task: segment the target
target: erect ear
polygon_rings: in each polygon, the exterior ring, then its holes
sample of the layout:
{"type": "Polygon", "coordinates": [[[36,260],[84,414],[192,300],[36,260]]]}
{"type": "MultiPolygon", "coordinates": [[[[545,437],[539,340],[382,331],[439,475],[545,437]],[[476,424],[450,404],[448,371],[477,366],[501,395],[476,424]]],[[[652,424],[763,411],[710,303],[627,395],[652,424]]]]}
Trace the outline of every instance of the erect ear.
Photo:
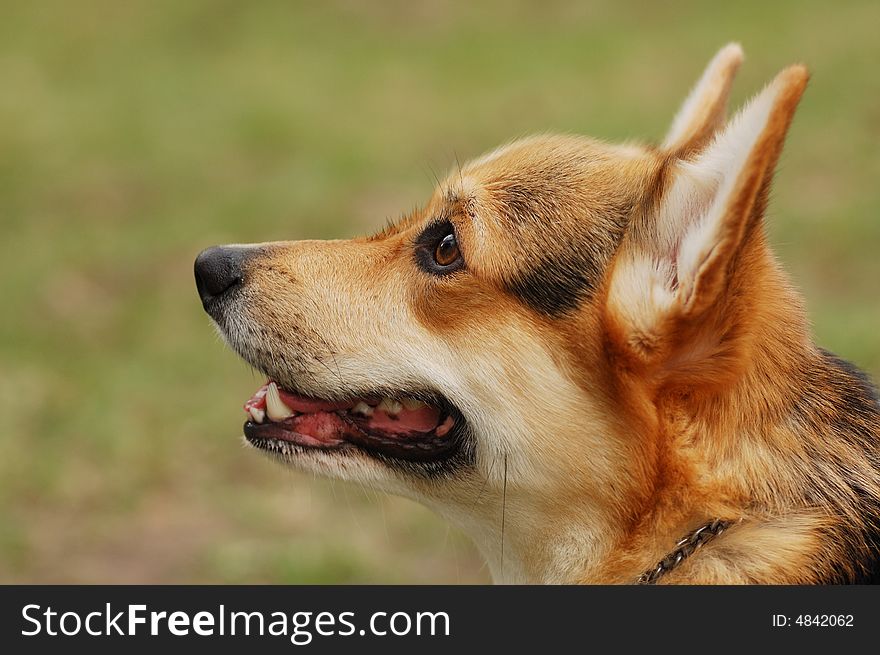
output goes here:
{"type": "Polygon", "coordinates": [[[691,91],[678,112],[661,147],[675,157],[686,157],[706,145],[714,134],[724,123],[729,92],[734,78],[743,58],[742,48],[736,43],[730,43],[721,49],[709,63],[700,79],[691,91]]]}
{"type": "Polygon", "coordinates": [[[753,99],[694,161],[675,159],[666,163],[662,176],[666,181],[662,196],[634,222],[619,250],[610,277],[606,309],[608,332],[616,346],[637,363],[680,369],[717,357],[730,335],[733,319],[728,308],[735,294],[728,293],[729,282],[745,243],[754,242],[766,249],[762,240],[750,239],[761,220],[771,179],[789,126],[809,76],[804,66],[793,66],[782,71],[760,94],[753,99]]]}

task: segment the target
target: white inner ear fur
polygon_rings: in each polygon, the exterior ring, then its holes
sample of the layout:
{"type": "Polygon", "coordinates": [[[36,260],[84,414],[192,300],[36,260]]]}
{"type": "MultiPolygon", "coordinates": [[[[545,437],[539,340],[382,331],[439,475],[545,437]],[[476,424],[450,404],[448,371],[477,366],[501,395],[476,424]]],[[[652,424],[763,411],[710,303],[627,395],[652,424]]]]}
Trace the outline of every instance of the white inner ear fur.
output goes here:
{"type": "Polygon", "coordinates": [[[780,86],[772,83],[748,104],[714,140],[706,150],[694,162],[680,161],[675,164],[674,182],[662,201],[656,221],[661,270],[671,267],[665,276],[672,286],[685,291],[695,279],[703,262],[722,237],[723,222],[740,174],[767,122],[780,86]]]}

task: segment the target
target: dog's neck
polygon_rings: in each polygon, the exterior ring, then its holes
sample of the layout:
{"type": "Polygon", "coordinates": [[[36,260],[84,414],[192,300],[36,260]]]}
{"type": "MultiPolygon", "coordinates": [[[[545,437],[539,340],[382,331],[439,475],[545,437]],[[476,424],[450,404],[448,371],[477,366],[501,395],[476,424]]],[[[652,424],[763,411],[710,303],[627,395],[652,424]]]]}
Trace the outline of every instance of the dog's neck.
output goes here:
{"type": "Polygon", "coordinates": [[[738,523],[663,578],[669,582],[702,583],[780,582],[793,583],[858,579],[857,572],[839,573],[854,559],[864,559],[864,569],[875,565],[870,552],[859,545],[872,519],[865,519],[854,487],[850,501],[831,509],[849,517],[848,522],[828,522],[826,506],[809,501],[835,487],[850,487],[854,475],[868,489],[867,497],[880,497],[880,473],[867,455],[880,439],[880,410],[868,391],[858,387],[860,381],[836,359],[813,345],[796,296],[781,273],[764,277],[774,284],[778,303],[755,309],[758,332],[752,335],[735,383],[715,393],[672,393],[657,400],[665,440],[656,479],[639,517],[626,517],[593,509],[587,497],[581,506],[571,498],[555,514],[513,489],[486,504],[498,510],[480,518],[452,516],[477,542],[497,583],[637,583],[639,576],[674,550],[677,542],[705,523],[720,518],[738,523]],[[841,449],[829,443],[829,437],[851,441],[841,462],[841,449]]]}
{"type": "Polygon", "coordinates": [[[736,360],[743,366],[731,383],[705,393],[698,389],[672,393],[658,399],[658,409],[665,434],[665,460],[646,512],[631,530],[629,538],[610,549],[611,561],[585,574],[585,580],[624,581],[642,564],[668,552],[674,543],[703,521],[714,519],[743,520],[669,576],[670,581],[694,583],[784,582],[797,583],[858,580],[862,574],[858,569],[875,567],[878,508],[867,501],[880,495],[880,473],[875,456],[880,439],[880,407],[875,393],[859,372],[813,344],[800,297],[791,288],[775,261],[768,255],[762,275],[765,295],[776,302],[748,308],[752,330],[736,360]],[[828,521],[828,513],[847,519],[828,521]]]}
{"type": "Polygon", "coordinates": [[[498,509],[492,516],[485,515],[478,517],[468,513],[450,512],[448,506],[434,507],[442,516],[461,529],[473,540],[487,564],[492,580],[496,584],[564,584],[580,581],[589,563],[600,561],[608,555],[604,550],[608,544],[603,543],[595,522],[583,516],[573,517],[558,521],[545,519],[528,500],[516,497],[511,493],[504,502],[501,498],[491,500],[485,504],[498,509]]]}

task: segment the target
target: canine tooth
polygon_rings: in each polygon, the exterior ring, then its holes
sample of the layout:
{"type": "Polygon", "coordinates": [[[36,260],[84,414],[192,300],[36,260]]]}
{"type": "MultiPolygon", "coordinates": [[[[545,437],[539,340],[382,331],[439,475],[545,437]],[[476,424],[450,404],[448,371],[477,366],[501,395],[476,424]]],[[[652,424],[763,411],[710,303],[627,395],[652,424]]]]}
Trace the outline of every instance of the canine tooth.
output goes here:
{"type": "Polygon", "coordinates": [[[352,409],[352,413],[359,414],[366,417],[372,416],[374,410],[371,406],[360,400],[352,409]]]}
{"type": "Polygon", "coordinates": [[[266,403],[267,413],[270,419],[274,421],[281,421],[293,415],[294,412],[284,404],[280,397],[277,386],[274,382],[269,385],[266,396],[266,403]]]}
{"type": "Polygon", "coordinates": [[[383,411],[390,416],[395,416],[402,411],[403,407],[398,401],[388,398],[383,398],[376,409],[383,411]]]}
{"type": "Polygon", "coordinates": [[[249,409],[249,413],[254,422],[258,423],[262,423],[265,417],[265,411],[259,408],[251,407],[249,409]]]}
{"type": "Polygon", "coordinates": [[[404,407],[408,410],[412,411],[420,409],[427,406],[427,404],[419,400],[412,398],[404,398],[401,402],[404,407]]]}

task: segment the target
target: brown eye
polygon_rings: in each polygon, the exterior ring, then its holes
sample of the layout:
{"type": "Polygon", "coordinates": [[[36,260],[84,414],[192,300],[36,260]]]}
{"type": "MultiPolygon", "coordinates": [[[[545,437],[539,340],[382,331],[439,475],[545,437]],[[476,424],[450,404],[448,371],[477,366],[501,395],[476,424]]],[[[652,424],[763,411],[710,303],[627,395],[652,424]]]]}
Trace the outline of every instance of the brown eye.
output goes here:
{"type": "Polygon", "coordinates": [[[437,264],[445,267],[453,264],[460,258],[460,253],[456,237],[454,233],[449,233],[440,240],[434,252],[434,259],[437,264]]]}
{"type": "Polygon", "coordinates": [[[459,246],[454,227],[449,220],[436,220],[426,226],[415,242],[415,262],[426,273],[437,276],[443,276],[453,274],[465,267],[465,258],[459,246]]]}

